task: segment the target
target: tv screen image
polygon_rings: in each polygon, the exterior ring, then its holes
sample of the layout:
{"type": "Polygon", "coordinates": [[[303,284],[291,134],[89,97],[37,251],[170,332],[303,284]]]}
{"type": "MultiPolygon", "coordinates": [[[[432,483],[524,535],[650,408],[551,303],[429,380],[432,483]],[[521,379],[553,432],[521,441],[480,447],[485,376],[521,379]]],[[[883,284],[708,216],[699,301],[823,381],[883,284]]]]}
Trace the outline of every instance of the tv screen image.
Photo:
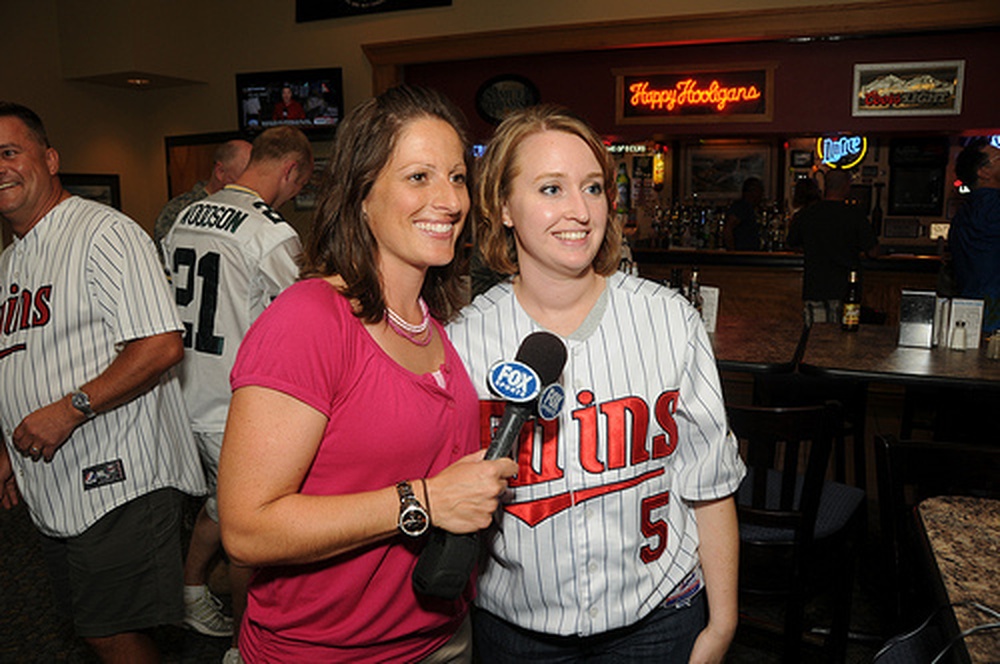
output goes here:
{"type": "Polygon", "coordinates": [[[342,74],[340,67],[319,69],[299,70],[236,74],[236,82],[240,132],[255,134],[269,127],[285,125],[296,126],[308,134],[331,133],[343,115],[342,74]]]}

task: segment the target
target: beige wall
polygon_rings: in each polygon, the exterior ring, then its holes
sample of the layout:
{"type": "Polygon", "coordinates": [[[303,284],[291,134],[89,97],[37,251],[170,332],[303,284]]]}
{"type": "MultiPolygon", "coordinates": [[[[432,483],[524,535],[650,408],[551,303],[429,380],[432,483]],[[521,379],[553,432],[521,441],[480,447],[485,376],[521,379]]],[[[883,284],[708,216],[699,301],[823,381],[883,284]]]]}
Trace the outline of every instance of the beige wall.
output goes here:
{"type": "MultiPolygon", "coordinates": [[[[169,136],[236,130],[234,74],[240,72],[331,66],[343,67],[346,103],[349,108],[371,94],[371,70],[360,47],[367,43],[526,27],[754,9],[800,6],[800,0],[508,0],[453,0],[453,6],[295,24],[293,0],[7,0],[3,2],[5,67],[0,67],[0,97],[32,106],[45,120],[53,143],[61,153],[64,172],[115,173],[121,176],[123,209],[148,229],[166,198],[167,188],[163,138],[169,136]],[[129,68],[147,69],[160,74],[201,80],[201,84],[158,90],[134,91],[66,79],[70,76],[96,75],[129,68]]],[[[843,0],[810,0],[811,5],[836,4],[843,0]]]]}

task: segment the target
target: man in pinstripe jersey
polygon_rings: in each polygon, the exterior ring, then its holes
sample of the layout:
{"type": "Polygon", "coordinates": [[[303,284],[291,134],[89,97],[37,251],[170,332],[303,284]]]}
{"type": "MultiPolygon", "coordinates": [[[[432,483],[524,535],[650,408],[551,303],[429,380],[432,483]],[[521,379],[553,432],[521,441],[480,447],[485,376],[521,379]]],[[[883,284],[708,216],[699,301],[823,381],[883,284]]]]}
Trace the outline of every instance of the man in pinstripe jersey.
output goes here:
{"type": "Polygon", "coordinates": [[[58,179],[59,155],[49,144],[41,121],[33,111],[17,104],[0,101],[0,214],[16,238],[0,257],[0,416],[6,446],[0,446],[0,503],[9,508],[23,498],[42,536],[42,547],[59,601],[70,611],[77,631],[105,662],[157,662],[156,646],[143,629],[181,620],[180,492],[203,493],[205,484],[175,375],[168,370],[183,357],[180,322],[151,239],[132,221],[112,208],[69,195],[58,179]]]}

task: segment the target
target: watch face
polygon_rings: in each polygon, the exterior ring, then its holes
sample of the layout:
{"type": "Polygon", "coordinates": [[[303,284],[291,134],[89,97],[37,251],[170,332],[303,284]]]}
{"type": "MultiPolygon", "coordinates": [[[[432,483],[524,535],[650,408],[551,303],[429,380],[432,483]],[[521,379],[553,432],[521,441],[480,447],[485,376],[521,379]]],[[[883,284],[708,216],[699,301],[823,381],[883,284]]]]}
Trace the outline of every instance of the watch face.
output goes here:
{"type": "Polygon", "coordinates": [[[72,393],[71,400],[72,406],[89,417],[93,416],[94,412],[91,407],[88,396],[84,393],[80,392],[72,393]]]}
{"type": "Polygon", "coordinates": [[[402,531],[408,535],[413,536],[418,536],[424,533],[428,528],[428,518],[425,510],[421,507],[417,505],[410,505],[404,509],[400,515],[399,526],[402,531]]]}

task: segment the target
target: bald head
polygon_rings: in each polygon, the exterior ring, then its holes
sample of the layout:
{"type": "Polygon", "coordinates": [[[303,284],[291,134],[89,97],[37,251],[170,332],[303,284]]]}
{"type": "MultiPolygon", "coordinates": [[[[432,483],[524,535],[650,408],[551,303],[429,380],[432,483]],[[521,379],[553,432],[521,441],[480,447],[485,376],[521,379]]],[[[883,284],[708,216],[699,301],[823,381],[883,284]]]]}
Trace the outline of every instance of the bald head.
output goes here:
{"type": "Polygon", "coordinates": [[[843,170],[836,169],[826,172],[824,180],[824,198],[827,200],[843,200],[847,198],[850,192],[851,180],[850,174],[843,170]]]}
{"type": "Polygon", "coordinates": [[[214,154],[214,162],[212,174],[206,188],[207,193],[213,193],[228,184],[234,183],[244,172],[249,162],[252,148],[251,144],[244,140],[236,139],[228,141],[217,148],[214,154]]]}

